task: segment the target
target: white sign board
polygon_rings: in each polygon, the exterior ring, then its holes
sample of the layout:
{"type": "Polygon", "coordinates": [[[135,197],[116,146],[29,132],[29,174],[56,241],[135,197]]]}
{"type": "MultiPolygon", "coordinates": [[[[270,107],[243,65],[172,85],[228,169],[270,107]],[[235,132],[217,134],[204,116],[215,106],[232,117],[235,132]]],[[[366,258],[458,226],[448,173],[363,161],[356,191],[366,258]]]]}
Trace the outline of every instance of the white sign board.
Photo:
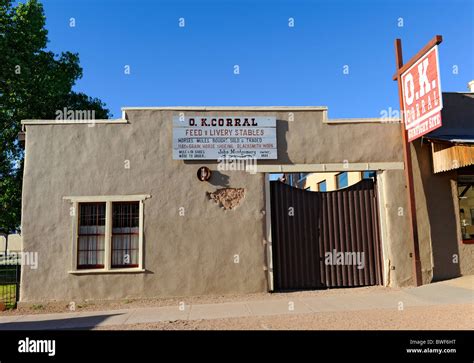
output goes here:
{"type": "Polygon", "coordinates": [[[246,159],[250,158],[259,159],[277,159],[276,124],[276,117],[228,116],[173,116],[173,160],[216,160],[224,158],[246,159]]]}

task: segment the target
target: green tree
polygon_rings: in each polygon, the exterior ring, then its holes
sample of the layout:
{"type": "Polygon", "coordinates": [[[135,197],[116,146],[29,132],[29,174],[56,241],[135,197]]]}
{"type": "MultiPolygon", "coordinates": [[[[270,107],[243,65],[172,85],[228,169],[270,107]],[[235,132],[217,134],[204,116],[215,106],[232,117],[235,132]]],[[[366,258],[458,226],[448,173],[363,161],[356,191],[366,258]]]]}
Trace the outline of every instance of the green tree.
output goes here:
{"type": "Polygon", "coordinates": [[[0,0],[0,233],[11,233],[19,229],[21,214],[21,192],[23,169],[23,151],[18,139],[22,119],[56,119],[56,110],[62,110],[66,107],[71,110],[93,110],[97,119],[105,119],[110,117],[109,111],[99,99],[90,97],[82,93],[73,92],[72,88],[77,80],[82,77],[82,69],[79,64],[79,57],[77,53],[65,52],[58,55],[46,50],[48,40],[43,7],[37,0],[30,0],[13,7],[12,0],[0,0]]]}

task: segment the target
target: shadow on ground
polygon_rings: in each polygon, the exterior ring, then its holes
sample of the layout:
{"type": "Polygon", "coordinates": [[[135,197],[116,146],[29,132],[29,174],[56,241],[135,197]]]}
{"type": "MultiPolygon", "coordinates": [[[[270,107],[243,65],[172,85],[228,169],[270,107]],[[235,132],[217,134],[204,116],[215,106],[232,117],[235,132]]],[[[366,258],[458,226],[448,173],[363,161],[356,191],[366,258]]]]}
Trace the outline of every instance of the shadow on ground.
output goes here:
{"type": "Polygon", "coordinates": [[[58,319],[35,321],[17,321],[6,323],[0,323],[0,330],[59,330],[66,329],[87,330],[95,327],[106,320],[116,316],[120,316],[124,314],[105,314],[101,315],[97,315],[82,317],[73,317],[62,319],[58,319]]]}

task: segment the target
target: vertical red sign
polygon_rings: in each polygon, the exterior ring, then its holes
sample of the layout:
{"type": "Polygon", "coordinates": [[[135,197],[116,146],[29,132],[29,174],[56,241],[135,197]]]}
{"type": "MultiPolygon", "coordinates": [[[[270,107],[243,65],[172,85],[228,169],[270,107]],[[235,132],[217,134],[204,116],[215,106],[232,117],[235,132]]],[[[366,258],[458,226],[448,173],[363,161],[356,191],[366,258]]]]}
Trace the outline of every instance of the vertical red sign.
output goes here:
{"type": "Polygon", "coordinates": [[[412,141],[441,126],[442,95],[439,72],[438,47],[434,46],[422,57],[409,68],[401,75],[402,87],[402,95],[404,110],[405,127],[408,133],[408,141],[412,141]]]}

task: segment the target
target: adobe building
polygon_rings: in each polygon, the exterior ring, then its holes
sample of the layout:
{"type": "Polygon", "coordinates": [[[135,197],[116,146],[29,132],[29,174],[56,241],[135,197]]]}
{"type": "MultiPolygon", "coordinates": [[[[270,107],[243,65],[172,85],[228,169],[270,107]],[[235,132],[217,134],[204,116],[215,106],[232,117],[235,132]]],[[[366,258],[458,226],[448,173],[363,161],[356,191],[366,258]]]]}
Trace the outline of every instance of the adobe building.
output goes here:
{"type": "MultiPolygon", "coordinates": [[[[277,291],[296,289],[375,285],[408,286],[413,284],[412,257],[413,242],[409,230],[400,120],[364,119],[327,119],[327,107],[176,107],[124,108],[122,119],[87,122],[74,120],[26,120],[22,122],[26,133],[22,217],[23,251],[38,251],[38,269],[22,268],[20,302],[161,297],[277,291]],[[335,173],[374,171],[375,177],[338,191],[318,192],[304,191],[273,180],[271,173],[335,173]],[[258,159],[246,171],[217,159],[237,155],[258,159]],[[342,261],[335,261],[338,252],[343,253],[342,261]],[[329,265],[325,257],[329,252],[332,260],[329,265]]],[[[433,174],[431,144],[417,140],[412,146],[423,283],[473,273],[472,245],[463,244],[458,213],[457,170],[433,174]]],[[[468,94],[470,111],[468,122],[472,122],[472,94],[468,94]]]]}

